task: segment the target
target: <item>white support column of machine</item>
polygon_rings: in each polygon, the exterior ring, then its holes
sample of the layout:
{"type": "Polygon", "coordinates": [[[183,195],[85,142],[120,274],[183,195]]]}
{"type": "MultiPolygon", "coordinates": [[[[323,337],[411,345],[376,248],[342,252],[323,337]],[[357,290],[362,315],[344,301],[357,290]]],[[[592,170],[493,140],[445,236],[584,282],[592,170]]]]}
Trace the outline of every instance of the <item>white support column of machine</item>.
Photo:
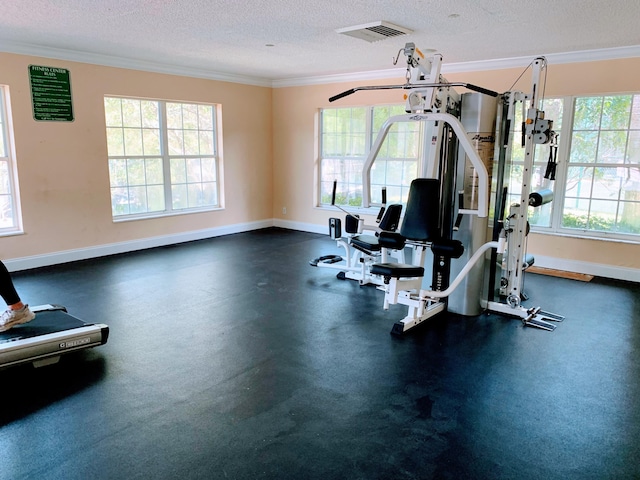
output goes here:
{"type": "MultiPolygon", "coordinates": [[[[525,325],[552,331],[556,327],[548,321],[563,321],[563,316],[541,310],[540,307],[526,308],[520,305],[523,269],[523,260],[525,252],[527,230],[529,199],[531,192],[531,184],[535,155],[535,145],[548,143],[551,138],[552,121],[544,119],[544,112],[540,109],[542,102],[542,97],[540,91],[541,75],[546,63],[545,58],[536,58],[532,63],[532,86],[531,93],[523,98],[529,102],[524,121],[525,147],[522,185],[519,203],[511,208],[505,222],[505,229],[507,237],[506,268],[506,284],[505,289],[506,303],[492,301],[483,302],[483,306],[497,313],[519,317],[525,325]]],[[[514,111],[510,108],[510,114],[514,111]]]]}
{"type": "MultiPolygon", "coordinates": [[[[478,249],[486,243],[490,238],[486,217],[465,214],[464,211],[476,209],[480,195],[477,170],[467,156],[464,149],[460,149],[457,170],[457,202],[458,216],[452,239],[461,241],[466,250],[460,258],[451,261],[451,277],[458,275],[478,249]]],[[[496,98],[476,93],[467,93],[462,95],[461,116],[461,124],[468,133],[468,137],[476,149],[487,170],[491,169],[495,139],[495,126],[497,106],[496,98]]],[[[485,267],[484,262],[478,262],[469,272],[460,286],[448,298],[448,310],[463,315],[474,316],[482,313],[481,300],[483,288],[485,267]]]]}

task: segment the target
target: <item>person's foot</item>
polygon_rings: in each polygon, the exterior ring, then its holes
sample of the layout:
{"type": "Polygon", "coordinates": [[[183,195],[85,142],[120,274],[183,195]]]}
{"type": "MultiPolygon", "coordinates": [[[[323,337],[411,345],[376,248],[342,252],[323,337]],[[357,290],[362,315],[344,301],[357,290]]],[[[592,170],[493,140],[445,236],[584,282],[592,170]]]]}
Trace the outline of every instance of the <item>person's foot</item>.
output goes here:
{"type": "Polygon", "coordinates": [[[9,309],[0,315],[0,332],[4,332],[19,324],[23,324],[29,322],[35,318],[35,314],[30,310],[28,305],[25,305],[23,308],[15,310],[9,309]]]}

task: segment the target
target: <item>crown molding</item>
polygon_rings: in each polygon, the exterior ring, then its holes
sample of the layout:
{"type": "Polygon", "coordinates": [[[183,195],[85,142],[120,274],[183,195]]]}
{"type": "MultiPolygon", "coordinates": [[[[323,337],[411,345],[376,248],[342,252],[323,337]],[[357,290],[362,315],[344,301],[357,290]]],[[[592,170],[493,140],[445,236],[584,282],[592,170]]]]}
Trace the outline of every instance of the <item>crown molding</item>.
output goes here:
{"type": "Polygon", "coordinates": [[[405,78],[406,67],[390,69],[367,71],[352,73],[331,74],[327,75],[308,77],[301,77],[275,80],[271,83],[274,88],[316,85],[357,81],[396,78],[405,78]]]}
{"type": "Polygon", "coordinates": [[[640,45],[632,46],[603,49],[556,53],[531,56],[525,56],[474,62],[467,62],[447,64],[443,64],[442,69],[443,73],[453,73],[488,70],[496,70],[528,66],[535,57],[545,57],[549,65],[556,64],[565,64],[638,57],[640,57],[640,45]]]}
{"type": "MultiPolygon", "coordinates": [[[[287,78],[273,80],[269,79],[217,72],[209,70],[174,65],[129,58],[35,45],[5,41],[0,39],[0,51],[10,53],[78,62],[106,66],[197,78],[265,87],[278,88],[364,81],[371,80],[404,78],[406,69],[399,68],[303,77],[287,78]]],[[[640,45],[548,54],[543,55],[551,65],[640,57],[640,45]]],[[[524,67],[532,61],[532,56],[516,57],[478,61],[443,64],[442,74],[506,69],[524,67]]]]}
{"type": "Polygon", "coordinates": [[[112,67],[146,71],[158,73],[198,78],[265,87],[272,87],[272,81],[268,79],[216,72],[210,70],[166,64],[137,59],[100,54],[90,53],[74,50],[9,42],[0,39],[0,51],[10,53],[77,62],[112,67]]]}
{"type": "MultiPolygon", "coordinates": [[[[395,69],[379,70],[347,74],[342,74],[274,80],[272,84],[273,88],[326,84],[381,79],[404,78],[406,69],[395,69]]],[[[536,56],[544,56],[549,64],[563,64],[640,57],[640,45],[613,48],[549,54],[536,56]]],[[[443,74],[507,69],[525,67],[530,64],[534,56],[518,57],[478,61],[443,64],[441,70],[443,74]]]]}

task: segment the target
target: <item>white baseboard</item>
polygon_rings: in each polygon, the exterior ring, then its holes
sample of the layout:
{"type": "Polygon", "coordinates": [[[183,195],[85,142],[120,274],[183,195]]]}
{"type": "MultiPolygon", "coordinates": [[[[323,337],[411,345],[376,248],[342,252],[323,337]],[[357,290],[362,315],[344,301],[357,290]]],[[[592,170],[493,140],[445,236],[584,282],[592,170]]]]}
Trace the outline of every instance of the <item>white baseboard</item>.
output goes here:
{"type": "Polygon", "coordinates": [[[328,223],[325,227],[317,224],[298,222],[280,219],[273,219],[273,226],[286,229],[302,231],[312,233],[324,234],[328,235],[329,233],[328,223]]]}
{"type": "MultiPolygon", "coordinates": [[[[587,262],[575,260],[570,260],[539,255],[534,255],[535,259],[535,265],[539,267],[592,275],[601,277],[640,283],[640,269],[587,262]]],[[[328,226],[291,221],[279,219],[274,219],[274,226],[284,228],[328,235],[328,226]]]]}
{"type": "MultiPolygon", "coordinates": [[[[9,271],[17,271],[65,263],[75,261],[169,245],[266,228],[273,226],[281,228],[328,235],[328,227],[316,224],[278,219],[270,219],[260,221],[237,224],[207,229],[117,243],[64,251],[41,255],[3,260],[9,271]]],[[[640,283],[640,269],[557,258],[540,255],[535,255],[535,265],[539,267],[566,271],[640,283]]]]}
{"type": "Polygon", "coordinates": [[[596,276],[640,283],[640,269],[636,269],[625,267],[602,264],[544,256],[535,254],[535,266],[540,267],[596,276]]]}
{"type": "Polygon", "coordinates": [[[3,260],[9,271],[17,271],[53,265],[99,257],[170,245],[220,236],[250,231],[270,227],[274,224],[272,219],[231,225],[200,230],[123,242],[102,245],[19,258],[3,260]]]}

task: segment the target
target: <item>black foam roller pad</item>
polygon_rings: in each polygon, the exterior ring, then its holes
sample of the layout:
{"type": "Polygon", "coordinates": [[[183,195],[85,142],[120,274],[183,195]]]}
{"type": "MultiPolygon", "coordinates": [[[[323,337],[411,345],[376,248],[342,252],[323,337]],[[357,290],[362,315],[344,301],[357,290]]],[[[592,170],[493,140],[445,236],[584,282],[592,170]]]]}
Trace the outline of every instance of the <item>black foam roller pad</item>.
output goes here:
{"type": "Polygon", "coordinates": [[[456,240],[448,240],[442,239],[432,244],[431,249],[435,255],[441,256],[449,258],[459,258],[464,252],[464,246],[460,241],[456,240]]]}

